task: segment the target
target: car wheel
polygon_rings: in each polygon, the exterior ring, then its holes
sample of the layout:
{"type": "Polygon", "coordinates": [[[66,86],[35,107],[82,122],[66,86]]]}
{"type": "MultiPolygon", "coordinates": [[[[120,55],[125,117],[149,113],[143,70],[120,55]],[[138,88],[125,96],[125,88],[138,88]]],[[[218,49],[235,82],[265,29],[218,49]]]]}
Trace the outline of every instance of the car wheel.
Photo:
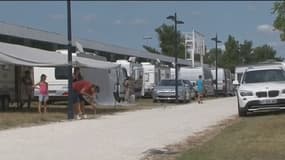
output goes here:
{"type": "Polygon", "coordinates": [[[240,107],[239,100],[238,101],[238,113],[240,117],[244,117],[247,116],[247,109],[246,108],[244,109],[240,107]]]}

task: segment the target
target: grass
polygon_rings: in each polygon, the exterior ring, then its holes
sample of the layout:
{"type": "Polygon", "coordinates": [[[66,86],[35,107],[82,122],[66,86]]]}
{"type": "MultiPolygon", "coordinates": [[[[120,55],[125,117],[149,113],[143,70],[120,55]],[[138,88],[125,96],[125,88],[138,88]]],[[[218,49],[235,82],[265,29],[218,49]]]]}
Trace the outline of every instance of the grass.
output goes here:
{"type": "MultiPolygon", "coordinates": [[[[31,110],[27,110],[26,108],[20,110],[16,110],[12,108],[5,112],[0,112],[0,130],[18,127],[24,127],[29,126],[40,125],[49,123],[54,122],[58,122],[62,121],[67,120],[67,103],[65,102],[58,102],[54,104],[49,104],[48,107],[48,113],[44,114],[41,114],[37,113],[37,107],[36,109],[37,103],[33,101],[31,110]]],[[[162,106],[166,106],[171,104],[152,103],[152,99],[139,99],[136,104],[128,106],[115,106],[117,107],[111,106],[104,107],[102,106],[98,106],[97,113],[99,115],[114,114],[119,112],[123,112],[132,110],[145,109],[150,109],[162,106]]],[[[87,107],[87,113],[91,114],[92,113],[91,109],[87,107]]]]}
{"type": "Polygon", "coordinates": [[[285,114],[275,114],[271,113],[269,114],[259,114],[245,118],[242,118],[240,121],[225,129],[219,134],[214,138],[210,140],[183,153],[177,160],[285,160],[285,154],[285,114]]]}

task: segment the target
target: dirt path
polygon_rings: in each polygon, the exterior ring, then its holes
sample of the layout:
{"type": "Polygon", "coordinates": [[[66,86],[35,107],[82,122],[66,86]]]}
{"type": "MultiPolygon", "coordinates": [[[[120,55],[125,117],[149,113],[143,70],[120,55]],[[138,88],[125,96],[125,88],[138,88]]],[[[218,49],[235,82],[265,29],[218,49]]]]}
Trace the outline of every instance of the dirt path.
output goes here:
{"type": "Polygon", "coordinates": [[[90,120],[84,120],[58,123],[42,126],[38,126],[26,128],[22,128],[0,131],[0,159],[11,160],[20,160],[24,159],[35,160],[65,160],[63,159],[76,160],[80,159],[89,160],[97,159],[102,160],[138,160],[144,157],[146,153],[151,150],[158,150],[164,148],[166,145],[178,143],[197,133],[207,129],[207,128],[216,124],[237,114],[236,102],[236,98],[225,98],[223,99],[209,100],[201,105],[194,103],[176,106],[169,106],[165,108],[160,108],[148,110],[141,110],[130,112],[119,113],[115,115],[109,115],[90,120]]]}

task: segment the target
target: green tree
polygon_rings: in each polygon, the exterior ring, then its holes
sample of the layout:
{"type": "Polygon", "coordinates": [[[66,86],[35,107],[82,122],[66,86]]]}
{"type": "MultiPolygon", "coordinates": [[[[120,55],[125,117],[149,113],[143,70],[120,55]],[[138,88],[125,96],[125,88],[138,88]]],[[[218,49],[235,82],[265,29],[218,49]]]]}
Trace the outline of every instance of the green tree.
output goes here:
{"type": "MultiPolygon", "coordinates": [[[[215,66],[216,60],[216,50],[215,48],[211,48],[213,49],[209,49],[211,50],[205,54],[204,59],[204,63],[208,64],[212,66],[215,66]]],[[[223,62],[222,61],[223,53],[221,49],[219,47],[217,51],[218,57],[218,67],[222,67],[223,62]]]]}
{"type": "Polygon", "coordinates": [[[252,41],[249,41],[245,40],[242,45],[241,43],[240,46],[239,50],[240,60],[241,64],[249,64],[253,62],[254,61],[252,53],[253,53],[253,50],[252,45],[253,45],[252,41]]]}
{"type": "Polygon", "coordinates": [[[275,57],[276,53],[276,51],[270,46],[265,44],[265,45],[257,47],[253,50],[253,54],[255,62],[259,62],[271,59],[274,60],[279,59],[275,57]]]}
{"type": "Polygon", "coordinates": [[[272,14],[276,14],[276,17],[273,23],[273,26],[281,32],[280,35],[280,39],[283,41],[285,41],[285,1],[283,0],[284,1],[279,1],[274,3],[273,7],[273,11],[272,14]]]}
{"type": "MultiPolygon", "coordinates": [[[[174,57],[175,55],[174,50],[175,52],[174,46],[175,48],[175,30],[173,25],[169,25],[163,24],[161,26],[155,29],[158,35],[160,43],[160,46],[162,54],[169,56],[173,56],[174,57]]],[[[177,46],[178,53],[178,57],[180,58],[184,58],[185,56],[185,51],[184,38],[180,31],[177,31],[177,38],[178,48],[177,46]]]]}
{"type": "Polygon", "coordinates": [[[239,49],[239,42],[232,36],[230,34],[226,42],[225,43],[225,51],[223,55],[222,60],[223,63],[221,65],[222,67],[230,69],[233,73],[235,66],[236,66],[240,64],[241,54],[240,56],[239,49]]]}

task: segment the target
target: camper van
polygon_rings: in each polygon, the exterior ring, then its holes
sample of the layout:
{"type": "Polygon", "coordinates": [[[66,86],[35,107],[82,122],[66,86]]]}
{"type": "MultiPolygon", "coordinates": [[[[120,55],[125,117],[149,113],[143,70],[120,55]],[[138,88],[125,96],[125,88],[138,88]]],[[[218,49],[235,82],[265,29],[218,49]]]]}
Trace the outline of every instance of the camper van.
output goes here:
{"type": "Polygon", "coordinates": [[[133,90],[136,97],[140,97],[143,95],[141,95],[143,83],[143,69],[142,64],[136,63],[134,59],[130,58],[129,61],[125,60],[117,60],[116,63],[121,65],[121,66],[126,72],[128,77],[130,77],[133,83],[132,84],[133,90]]]}
{"type": "Polygon", "coordinates": [[[215,95],[213,80],[212,74],[210,69],[204,66],[202,67],[197,67],[193,68],[185,67],[181,67],[178,75],[179,79],[183,79],[188,80],[193,84],[195,84],[192,86],[195,86],[198,79],[199,79],[199,75],[201,75],[204,82],[205,91],[205,95],[207,96],[211,96],[215,95]]]}
{"type": "MultiPolygon", "coordinates": [[[[218,68],[218,73],[217,71],[218,77],[217,83],[218,83],[216,94],[221,94],[225,96],[230,95],[234,95],[234,89],[232,81],[233,81],[233,78],[231,73],[230,70],[222,68],[218,68]]],[[[216,69],[211,69],[211,71],[213,78],[215,82],[216,83],[216,69]]],[[[216,84],[215,85],[214,83],[214,87],[216,90],[216,84]]]]}

